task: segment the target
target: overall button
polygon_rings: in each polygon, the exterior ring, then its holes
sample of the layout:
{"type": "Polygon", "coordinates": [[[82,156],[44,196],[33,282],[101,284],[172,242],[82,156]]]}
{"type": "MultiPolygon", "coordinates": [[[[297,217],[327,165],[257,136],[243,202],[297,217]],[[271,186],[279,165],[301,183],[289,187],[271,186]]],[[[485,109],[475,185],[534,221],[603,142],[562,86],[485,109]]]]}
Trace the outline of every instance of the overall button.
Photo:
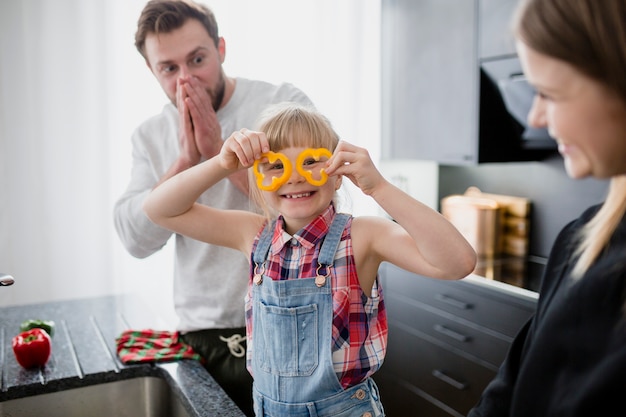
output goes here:
{"type": "MultiPolygon", "coordinates": [[[[362,389],[358,389],[355,394],[355,397],[359,400],[363,400],[366,396],[366,394],[364,390],[362,389]]],[[[366,414],[363,415],[363,417],[368,417],[366,412],[366,414]]]]}
{"type": "Polygon", "coordinates": [[[366,412],[361,416],[364,417],[372,417],[372,414],[370,412],[366,412]]]}

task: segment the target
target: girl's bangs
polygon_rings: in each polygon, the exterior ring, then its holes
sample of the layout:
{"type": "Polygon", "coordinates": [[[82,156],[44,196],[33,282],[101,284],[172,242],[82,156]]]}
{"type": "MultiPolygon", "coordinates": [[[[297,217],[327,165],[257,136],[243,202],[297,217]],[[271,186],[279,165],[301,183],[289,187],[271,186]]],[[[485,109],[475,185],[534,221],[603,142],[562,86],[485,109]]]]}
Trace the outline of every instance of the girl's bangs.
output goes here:
{"type": "Polygon", "coordinates": [[[274,152],[290,147],[302,147],[325,148],[330,149],[332,152],[337,145],[338,139],[328,121],[318,115],[312,113],[304,112],[295,109],[292,111],[286,111],[267,121],[261,130],[265,132],[270,143],[270,147],[274,152]]]}

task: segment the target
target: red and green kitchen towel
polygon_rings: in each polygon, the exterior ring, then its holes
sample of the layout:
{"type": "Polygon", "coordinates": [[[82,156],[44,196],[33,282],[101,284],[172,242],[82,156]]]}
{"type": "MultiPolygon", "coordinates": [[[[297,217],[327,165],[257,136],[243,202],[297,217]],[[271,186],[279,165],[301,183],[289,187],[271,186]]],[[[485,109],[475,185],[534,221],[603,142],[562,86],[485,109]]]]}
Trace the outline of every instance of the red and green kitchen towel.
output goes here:
{"type": "Polygon", "coordinates": [[[117,353],[122,362],[127,363],[155,362],[172,361],[184,359],[192,359],[202,361],[202,357],[194,351],[191,347],[180,340],[179,336],[179,332],[163,331],[157,331],[149,329],[143,330],[125,330],[120,336],[116,338],[117,353]]]}

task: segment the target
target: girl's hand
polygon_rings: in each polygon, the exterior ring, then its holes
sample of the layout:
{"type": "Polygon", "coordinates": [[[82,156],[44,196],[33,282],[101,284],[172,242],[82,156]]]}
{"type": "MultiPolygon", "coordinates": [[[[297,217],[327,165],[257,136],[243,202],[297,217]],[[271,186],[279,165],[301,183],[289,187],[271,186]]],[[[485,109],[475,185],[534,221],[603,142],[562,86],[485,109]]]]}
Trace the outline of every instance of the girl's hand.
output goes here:
{"type": "Polygon", "coordinates": [[[262,153],[270,151],[269,144],[264,132],[260,132],[252,131],[244,128],[239,131],[234,132],[224,143],[221,149],[219,156],[222,166],[228,170],[236,170],[252,166],[255,160],[260,158],[262,153]]]}
{"type": "Polygon", "coordinates": [[[342,175],[348,178],[367,195],[371,195],[379,185],[385,182],[383,177],[373,163],[367,150],[356,146],[344,141],[340,141],[337,146],[325,169],[328,175],[342,175]]]}

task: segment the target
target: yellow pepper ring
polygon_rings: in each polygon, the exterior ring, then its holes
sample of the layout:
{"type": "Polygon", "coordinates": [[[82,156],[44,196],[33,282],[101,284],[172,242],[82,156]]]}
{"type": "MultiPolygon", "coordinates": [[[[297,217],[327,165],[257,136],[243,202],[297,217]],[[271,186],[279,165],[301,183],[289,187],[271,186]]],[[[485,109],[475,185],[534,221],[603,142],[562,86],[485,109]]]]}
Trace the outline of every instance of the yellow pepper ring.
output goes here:
{"type": "Polygon", "coordinates": [[[303,165],[304,160],[308,157],[312,157],[318,162],[323,155],[329,158],[333,155],[328,149],[324,148],[319,148],[315,149],[311,148],[307,148],[299,154],[296,164],[296,171],[306,179],[309,184],[316,186],[320,186],[326,183],[328,176],[323,168],[320,172],[321,179],[317,180],[313,178],[313,174],[311,170],[304,170],[303,165]]]}
{"type": "Polygon", "coordinates": [[[283,164],[284,172],[282,176],[272,178],[271,184],[267,185],[262,184],[265,178],[265,174],[258,171],[259,159],[255,160],[253,167],[253,171],[257,181],[258,188],[265,191],[275,191],[286,182],[291,175],[292,169],[291,163],[285,154],[269,151],[261,155],[261,158],[267,158],[270,163],[274,163],[276,160],[280,160],[283,164]]]}

